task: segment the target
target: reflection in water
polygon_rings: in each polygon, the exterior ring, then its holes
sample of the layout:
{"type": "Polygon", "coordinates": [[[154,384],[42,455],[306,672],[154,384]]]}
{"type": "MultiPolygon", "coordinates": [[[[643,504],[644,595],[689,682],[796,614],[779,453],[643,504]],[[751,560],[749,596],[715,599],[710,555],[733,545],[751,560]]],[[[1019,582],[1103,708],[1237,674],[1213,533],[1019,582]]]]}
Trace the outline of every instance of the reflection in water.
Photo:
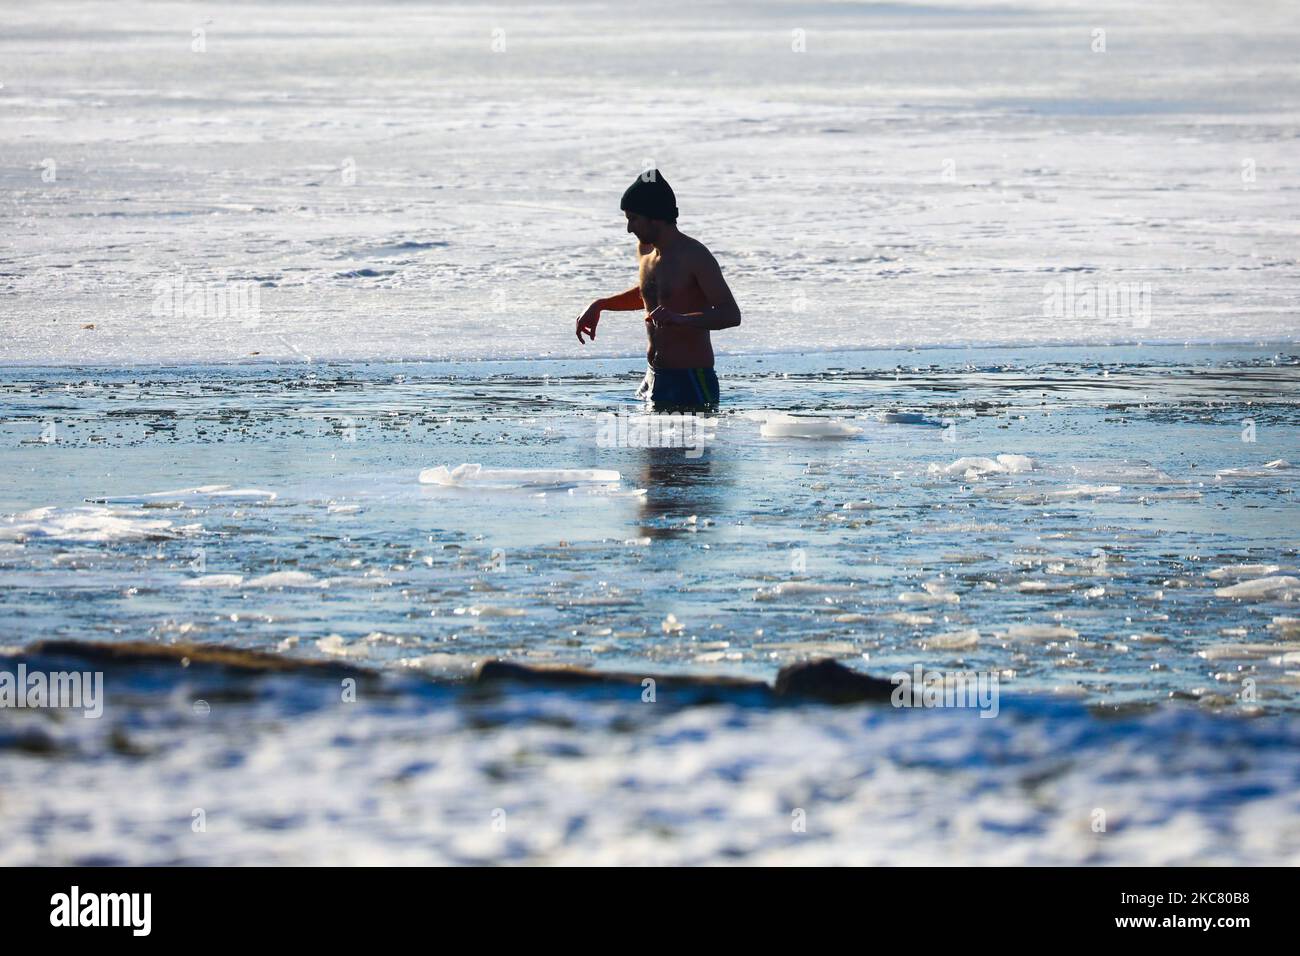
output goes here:
{"type": "Polygon", "coordinates": [[[698,457],[689,457],[687,448],[643,448],[638,451],[641,457],[639,487],[647,489],[641,504],[640,534],[655,539],[665,540],[692,533],[685,522],[692,515],[704,516],[717,513],[720,509],[719,495],[730,483],[716,479],[715,472],[725,475],[725,461],[715,461],[717,452],[711,445],[698,457]]]}

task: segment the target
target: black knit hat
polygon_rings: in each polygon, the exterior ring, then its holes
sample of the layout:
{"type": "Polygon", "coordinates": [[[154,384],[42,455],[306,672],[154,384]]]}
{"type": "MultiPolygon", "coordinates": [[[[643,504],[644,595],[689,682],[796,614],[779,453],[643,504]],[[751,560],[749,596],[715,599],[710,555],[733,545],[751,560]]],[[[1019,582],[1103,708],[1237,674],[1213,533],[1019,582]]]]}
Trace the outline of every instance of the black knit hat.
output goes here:
{"type": "Polygon", "coordinates": [[[675,223],[678,217],[678,211],[673,191],[658,169],[643,172],[624,193],[620,205],[621,210],[638,214],[650,218],[675,223]]]}

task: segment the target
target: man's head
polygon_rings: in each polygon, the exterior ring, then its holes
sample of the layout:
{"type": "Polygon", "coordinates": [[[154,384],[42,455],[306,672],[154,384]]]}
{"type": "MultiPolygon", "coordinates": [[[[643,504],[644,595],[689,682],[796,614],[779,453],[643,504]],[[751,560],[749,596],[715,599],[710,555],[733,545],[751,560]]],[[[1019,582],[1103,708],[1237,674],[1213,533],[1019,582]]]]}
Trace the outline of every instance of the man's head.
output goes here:
{"type": "Polygon", "coordinates": [[[679,217],[674,192],[658,170],[654,169],[642,173],[624,193],[620,205],[627,217],[627,231],[637,236],[641,243],[654,243],[666,225],[674,225],[679,217]]]}

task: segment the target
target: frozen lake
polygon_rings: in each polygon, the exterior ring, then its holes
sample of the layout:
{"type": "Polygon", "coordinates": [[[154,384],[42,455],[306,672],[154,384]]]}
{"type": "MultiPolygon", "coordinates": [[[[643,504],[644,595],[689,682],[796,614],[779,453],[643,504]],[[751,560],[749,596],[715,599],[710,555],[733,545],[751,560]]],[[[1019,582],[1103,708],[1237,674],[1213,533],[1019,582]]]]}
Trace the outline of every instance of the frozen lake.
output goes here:
{"type": "Polygon", "coordinates": [[[741,329],[714,336],[724,354],[957,343],[1295,341],[1300,188],[1294,162],[1300,126],[1300,30],[1288,4],[1032,3],[747,5],[655,4],[653,11],[617,5],[491,5],[251,3],[219,12],[169,3],[7,5],[0,15],[0,363],[220,361],[265,357],[333,359],[636,355],[644,335],[634,314],[610,318],[584,352],[572,336],[573,321],[590,300],[631,287],[634,263],[617,198],[648,161],[659,166],[678,192],[682,228],[716,251],[746,317],[741,329]],[[219,297],[255,291],[258,309],[231,314],[219,297]]]}
{"type": "Polygon", "coordinates": [[[1300,556],[1297,552],[1300,30],[1290,4],[1024,2],[602,5],[250,3],[214,9],[178,3],[54,3],[0,8],[0,665],[109,670],[103,719],[47,709],[0,709],[0,863],[768,863],[1293,864],[1300,860],[1300,556]],[[590,300],[631,287],[635,264],[617,200],[633,175],[653,164],[676,188],[683,230],[713,248],[745,314],[742,327],[715,335],[723,411],[665,448],[661,421],[633,420],[645,338],[638,314],[607,316],[595,344],[577,345],[572,326],[590,300]],[[783,666],[820,657],[884,678],[915,667],[998,679],[1001,712],[766,703],[724,692],[707,708],[676,697],[466,684],[476,665],[494,659],[642,674],[772,679],[783,666]],[[87,657],[89,642],[267,652],[276,665],[330,662],[373,671],[356,702],[340,701],[338,682],[300,671],[271,677],[87,657]],[[58,654],[23,649],[49,639],[75,642],[58,654]]]}

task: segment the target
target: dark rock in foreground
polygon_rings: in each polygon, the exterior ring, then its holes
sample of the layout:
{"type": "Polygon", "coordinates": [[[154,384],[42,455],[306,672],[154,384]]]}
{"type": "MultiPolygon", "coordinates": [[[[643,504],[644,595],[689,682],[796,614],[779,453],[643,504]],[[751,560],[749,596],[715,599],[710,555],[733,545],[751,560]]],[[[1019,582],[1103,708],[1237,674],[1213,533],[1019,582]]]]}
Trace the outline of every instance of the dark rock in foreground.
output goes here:
{"type": "MultiPolygon", "coordinates": [[[[719,675],[657,674],[603,671],[569,665],[531,665],[502,660],[490,660],[480,665],[470,683],[488,688],[506,682],[561,688],[626,688],[639,694],[651,679],[656,693],[684,693],[697,703],[737,694],[751,695],[767,702],[816,702],[838,704],[888,701],[895,686],[889,681],[859,673],[829,658],[789,665],[778,673],[774,686],[758,680],[719,675]]],[[[341,662],[285,657],[274,653],[206,644],[159,644],[144,642],[91,642],[58,640],[36,642],[17,654],[15,658],[74,659],[102,668],[149,666],[214,669],[246,675],[293,674],[328,678],[351,677],[382,680],[382,672],[341,662]]],[[[460,684],[464,681],[434,681],[460,684]]],[[[408,672],[403,678],[418,677],[408,672]]]]}
{"type": "Polygon", "coordinates": [[[795,701],[804,700],[835,704],[889,701],[894,688],[892,682],[856,672],[831,659],[791,664],[779,672],[774,686],[758,681],[722,676],[672,675],[664,676],[596,671],[572,666],[536,666],[503,661],[490,661],[481,665],[475,677],[476,684],[507,681],[540,685],[569,686],[640,687],[647,678],[653,678],[657,691],[687,690],[695,692],[711,690],[754,691],[781,700],[795,701]]]}
{"type": "Polygon", "coordinates": [[[782,668],[777,676],[774,689],[778,698],[802,697],[829,703],[853,703],[871,701],[888,702],[895,688],[893,682],[854,671],[831,659],[820,659],[814,661],[795,663],[782,668]]]}
{"type": "Polygon", "coordinates": [[[46,640],[27,645],[16,657],[71,657],[103,667],[149,664],[218,667],[247,674],[300,673],[331,677],[379,677],[377,672],[334,661],[290,658],[267,652],[207,644],[184,643],[168,644],[141,642],[96,642],[65,640],[46,640]]]}

